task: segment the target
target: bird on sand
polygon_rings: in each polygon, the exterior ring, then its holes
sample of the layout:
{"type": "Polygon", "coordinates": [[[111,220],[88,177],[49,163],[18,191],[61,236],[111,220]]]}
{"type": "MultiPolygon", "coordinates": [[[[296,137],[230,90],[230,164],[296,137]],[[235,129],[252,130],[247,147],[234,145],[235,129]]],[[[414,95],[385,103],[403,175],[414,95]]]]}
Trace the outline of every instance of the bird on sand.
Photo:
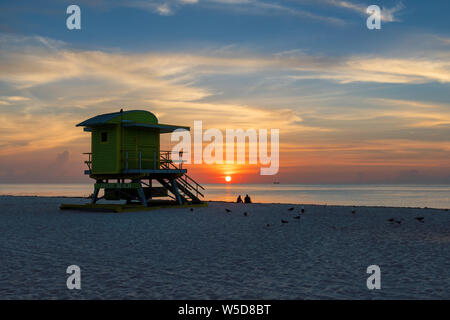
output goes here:
{"type": "Polygon", "coordinates": [[[416,221],[417,220],[420,222],[424,223],[424,217],[416,217],[416,221]]]}
{"type": "Polygon", "coordinates": [[[232,211],[229,209],[224,209],[227,210],[225,211],[229,213],[230,212],[232,211]]]}
{"type": "Polygon", "coordinates": [[[294,207],[292,207],[287,210],[292,211],[294,210],[294,207]]]}
{"type": "Polygon", "coordinates": [[[352,214],[355,214],[356,212],[356,210],[352,210],[352,214]]]}
{"type": "Polygon", "coordinates": [[[288,223],[288,221],[281,219],[281,223],[286,224],[284,223],[288,223]]]}
{"type": "Polygon", "coordinates": [[[244,212],[244,216],[248,216],[248,213],[246,212],[244,212]]]}
{"type": "Polygon", "coordinates": [[[270,228],[270,224],[266,224],[267,229],[269,226],[270,228]]]}
{"type": "Polygon", "coordinates": [[[293,219],[300,219],[300,215],[293,217],[293,219]]]}
{"type": "Polygon", "coordinates": [[[388,219],[389,222],[394,223],[401,224],[402,221],[400,220],[396,220],[393,218],[388,219]]]}
{"type": "Polygon", "coordinates": [[[301,213],[304,213],[305,211],[305,209],[303,208],[301,208],[301,213]]]}
{"type": "Polygon", "coordinates": [[[190,211],[193,212],[195,210],[192,208],[190,208],[190,211]]]}

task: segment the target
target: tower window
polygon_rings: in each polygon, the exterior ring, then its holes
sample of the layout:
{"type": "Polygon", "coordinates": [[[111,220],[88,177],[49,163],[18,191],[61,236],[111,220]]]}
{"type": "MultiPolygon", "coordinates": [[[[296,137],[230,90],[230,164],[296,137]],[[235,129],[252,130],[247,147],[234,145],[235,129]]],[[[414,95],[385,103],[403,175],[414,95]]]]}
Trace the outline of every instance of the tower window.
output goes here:
{"type": "Polygon", "coordinates": [[[107,132],[102,132],[101,135],[101,142],[107,142],[107,137],[108,139],[107,135],[107,132]]]}

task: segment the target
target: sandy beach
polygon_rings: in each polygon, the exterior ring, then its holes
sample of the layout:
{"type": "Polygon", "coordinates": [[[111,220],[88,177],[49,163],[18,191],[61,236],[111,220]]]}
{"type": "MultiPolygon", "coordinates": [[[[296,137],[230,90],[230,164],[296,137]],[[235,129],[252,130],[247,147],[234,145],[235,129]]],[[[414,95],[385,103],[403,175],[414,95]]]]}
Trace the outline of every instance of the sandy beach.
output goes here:
{"type": "Polygon", "coordinates": [[[96,213],[58,210],[60,203],[85,203],[87,199],[73,198],[29,197],[0,196],[0,299],[290,299],[450,299],[450,215],[446,209],[366,207],[284,204],[240,204],[211,201],[205,208],[160,209],[152,211],[129,213],[96,213]],[[82,290],[68,290],[66,286],[66,267],[74,264],[81,267],[82,290]],[[381,268],[381,290],[368,290],[366,286],[367,266],[376,264],[381,268]]]}

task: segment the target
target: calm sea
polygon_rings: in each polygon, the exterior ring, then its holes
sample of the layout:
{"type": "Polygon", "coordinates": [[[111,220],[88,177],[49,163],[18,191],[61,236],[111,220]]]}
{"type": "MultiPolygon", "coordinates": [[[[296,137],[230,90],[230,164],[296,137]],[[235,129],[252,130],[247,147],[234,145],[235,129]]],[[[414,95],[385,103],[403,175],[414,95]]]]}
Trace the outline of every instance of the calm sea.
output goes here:
{"type": "MultiPolygon", "coordinates": [[[[287,203],[353,205],[380,206],[415,207],[450,208],[450,185],[315,185],[281,184],[211,184],[205,186],[206,200],[212,200],[235,201],[238,195],[244,196],[248,193],[254,202],[275,203],[287,203]]],[[[92,185],[88,184],[0,184],[0,195],[24,195],[47,196],[88,196],[92,191],[92,185]]]]}

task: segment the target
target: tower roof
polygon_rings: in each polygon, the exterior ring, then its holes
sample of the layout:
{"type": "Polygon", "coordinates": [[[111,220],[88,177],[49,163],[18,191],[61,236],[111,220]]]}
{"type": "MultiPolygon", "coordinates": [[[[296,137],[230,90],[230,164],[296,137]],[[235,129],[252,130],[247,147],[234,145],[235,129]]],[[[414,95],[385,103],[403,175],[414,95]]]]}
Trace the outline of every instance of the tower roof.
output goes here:
{"type": "Polygon", "coordinates": [[[75,126],[89,127],[88,128],[97,126],[108,125],[117,125],[121,124],[125,127],[138,127],[158,129],[160,130],[160,133],[167,133],[175,131],[176,129],[180,129],[189,130],[189,127],[172,125],[162,124],[158,124],[158,120],[156,116],[152,113],[148,111],[142,110],[131,110],[127,111],[103,114],[95,116],[84,121],[75,126]]]}

